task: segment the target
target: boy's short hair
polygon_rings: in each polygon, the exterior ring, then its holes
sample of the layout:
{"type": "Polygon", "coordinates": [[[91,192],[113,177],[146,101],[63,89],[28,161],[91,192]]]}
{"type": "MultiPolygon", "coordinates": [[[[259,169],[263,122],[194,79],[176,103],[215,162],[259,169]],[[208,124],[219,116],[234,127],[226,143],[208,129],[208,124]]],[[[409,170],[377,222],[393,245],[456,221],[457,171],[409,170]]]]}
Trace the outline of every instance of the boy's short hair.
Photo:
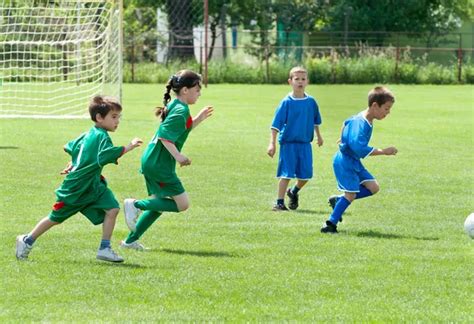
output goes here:
{"type": "Polygon", "coordinates": [[[115,97],[96,95],[98,96],[93,97],[89,105],[89,110],[90,116],[92,121],[97,122],[96,117],[97,114],[100,114],[103,119],[111,111],[122,112],[122,107],[119,101],[115,97]]]}
{"type": "Polygon", "coordinates": [[[295,66],[297,67],[293,67],[289,72],[289,79],[292,79],[295,74],[298,73],[306,73],[306,74],[308,73],[306,69],[305,68],[300,66],[295,66]]]}
{"type": "Polygon", "coordinates": [[[377,86],[370,91],[368,95],[368,105],[369,107],[375,102],[380,106],[384,104],[389,101],[393,103],[395,102],[395,98],[393,94],[388,88],[381,86],[377,86]]]}

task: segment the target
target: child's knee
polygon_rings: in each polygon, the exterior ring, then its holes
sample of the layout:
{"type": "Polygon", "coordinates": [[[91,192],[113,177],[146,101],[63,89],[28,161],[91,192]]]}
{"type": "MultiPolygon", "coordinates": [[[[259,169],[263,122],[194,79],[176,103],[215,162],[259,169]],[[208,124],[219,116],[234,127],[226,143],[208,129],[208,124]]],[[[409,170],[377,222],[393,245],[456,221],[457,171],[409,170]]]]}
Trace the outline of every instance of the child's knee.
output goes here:
{"type": "Polygon", "coordinates": [[[379,187],[378,183],[375,182],[371,187],[369,190],[371,191],[372,195],[373,195],[380,191],[380,185],[379,187]]]}
{"type": "Polygon", "coordinates": [[[188,209],[189,209],[190,205],[190,202],[188,201],[183,201],[185,202],[180,202],[180,204],[176,204],[179,206],[177,206],[179,211],[180,212],[184,211],[188,209]]]}
{"type": "Polygon", "coordinates": [[[107,210],[106,213],[106,217],[112,217],[116,218],[120,210],[120,208],[112,208],[114,209],[107,210]]]}

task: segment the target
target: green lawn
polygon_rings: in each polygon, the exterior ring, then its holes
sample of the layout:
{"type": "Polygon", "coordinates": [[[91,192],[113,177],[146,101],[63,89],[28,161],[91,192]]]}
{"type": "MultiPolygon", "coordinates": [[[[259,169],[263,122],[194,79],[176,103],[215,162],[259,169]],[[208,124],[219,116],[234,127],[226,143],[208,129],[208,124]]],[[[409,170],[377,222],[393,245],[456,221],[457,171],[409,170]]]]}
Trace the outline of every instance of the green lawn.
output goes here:
{"type": "MultiPolygon", "coordinates": [[[[142,243],[151,248],[150,252],[120,251],[127,261],[119,265],[95,261],[101,228],[92,226],[84,217],[77,215],[39,238],[27,262],[18,262],[14,255],[16,235],[28,232],[48,212],[55,199],[54,190],[61,182],[60,172],[68,160],[61,146],[92,126],[88,120],[0,120],[1,221],[0,248],[0,322],[92,322],[221,321],[258,322],[278,321],[381,322],[473,322],[474,244],[463,231],[463,221],[474,209],[473,86],[392,86],[397,98],[389,118],[375,123],[372,144],[378,147],[396,146],[400,153],[394,157],[377,156],[365,159],[365,165],[377,178],[381,187],[380,194],[354,203],[345,216],[338,235],[326,236],[319,233],[319,228],[330,212],[326,197],[337,192],[331,162],[342,120],[364,108],[370,85],[314,85],[307,89],[319,102],[323,119],[321,131],[326,144],[314,148],[314,178],[300,193],[300,207],[296,212],[278,213],[270,211],[277,187],[275,176],[277,160],[266,156],[270,125],[276,105],[291,89],[287,86],[210,85],[192,110],[195,114],[203,105],[214,104],[215,115],[192,132],[183,150],[194,164],[177,170],[191,198],[191,208],[183,214],[164,214],[143,237],[142,243]]],[[[163,85],[125,85],[123,119],[118,131],[111,134],[115,145],[122,145],[137,135],[148,143],[156,128],[152,107],[161,103],[163,85]]],[[[142,147],[123,157],[118,166],[108,165],[104,173],[118,199],[146,197],[145,184],[138,170],[142,147]]],[[[121,212],[113,238],[114,247],[128,234],[121,212]]]]}

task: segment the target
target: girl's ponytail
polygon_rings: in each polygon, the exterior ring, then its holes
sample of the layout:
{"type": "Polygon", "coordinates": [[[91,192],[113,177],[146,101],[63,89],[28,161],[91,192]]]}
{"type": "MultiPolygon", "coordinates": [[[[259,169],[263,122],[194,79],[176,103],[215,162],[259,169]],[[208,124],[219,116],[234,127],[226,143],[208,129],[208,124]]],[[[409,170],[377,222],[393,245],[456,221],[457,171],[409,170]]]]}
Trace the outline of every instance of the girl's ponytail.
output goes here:
{"type": "Polygon", "coordinates": [[[166,119],[167,111],[166,107],[169,102],[170,102],[171,98],[170,91],[171,93],[172,85],[172,79],[171,77],[166,86],[166,92],[164,93],[163,100],[163,107],[156,107],[155,110],[155,116],[157,117],[161,117],[161,120],[164,121],[165,117],[166,119]]]}

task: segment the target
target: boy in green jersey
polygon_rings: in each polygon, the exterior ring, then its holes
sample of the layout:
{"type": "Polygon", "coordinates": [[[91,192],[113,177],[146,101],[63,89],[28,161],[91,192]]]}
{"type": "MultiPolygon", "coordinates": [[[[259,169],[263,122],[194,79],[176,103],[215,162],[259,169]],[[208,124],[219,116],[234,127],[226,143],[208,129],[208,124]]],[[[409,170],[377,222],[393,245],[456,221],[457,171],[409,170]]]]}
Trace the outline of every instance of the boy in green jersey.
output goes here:
{"type": "Polygon", "coordinates": [[[114,147],[107,131],[115,132],[119,124],[122,108],[119,102],[112,97],[96,96],[92,100],[89,106],[89,112],[92,120],[96,123],[88,132],[71,141],[64,146],[64,150],[71,156],[71,161],[62,173],[67,175],[62,184],[56,191],[57,200],[48,216],[39,221],[29,234],[19,235],[16,240],[16,257],[20,260],[26,260],[36,239],[54,226],[59,224],[80,211],[94,225],[102,224],[103,230],[101,243],[97,255],[97,259],[114,262],[123,262],[123,258],[116,254],[111,248],[110,241],[119,209],[119,205],[112,192],[107,186],[107,182],[101,174],[103,168],[106,164],[113,163],[117,164],[117,160],[126,153],[141,145],[142,141],[136,137],[126,146],[114,147]]]}
{"type": "Polygon", "coordinates": [[[180,152],[188,136],[189,132],[205,119],[212,115],[213,110],[211,106],[204,107],[195,117],[191,117],[188,105],[194,104],[200,95],[201,85],[201,76],[189,70],[182,70],[171,77],[167,84],[163,102],[166,107],[158,109],[157,116],[161,115],[162,122],[152,140],[143,154],[141,161],[141,171],[144,176],[150,198],[141,200],[129,199],[124,200],[124,212],[127,225],[131,231],[126,239],[121,242],[121,247],[139,250],[146,249],[137,241],[151,225],[164,211],[177,212],[186,210],[189,206],[189,199],[182,184],[175,171],[177,161],[182,166],[191,165],[191,160],[180,152]],[[171,98],[170,93],[171,89],[176,94],[176,98],[170,103],[171,98]]]}

